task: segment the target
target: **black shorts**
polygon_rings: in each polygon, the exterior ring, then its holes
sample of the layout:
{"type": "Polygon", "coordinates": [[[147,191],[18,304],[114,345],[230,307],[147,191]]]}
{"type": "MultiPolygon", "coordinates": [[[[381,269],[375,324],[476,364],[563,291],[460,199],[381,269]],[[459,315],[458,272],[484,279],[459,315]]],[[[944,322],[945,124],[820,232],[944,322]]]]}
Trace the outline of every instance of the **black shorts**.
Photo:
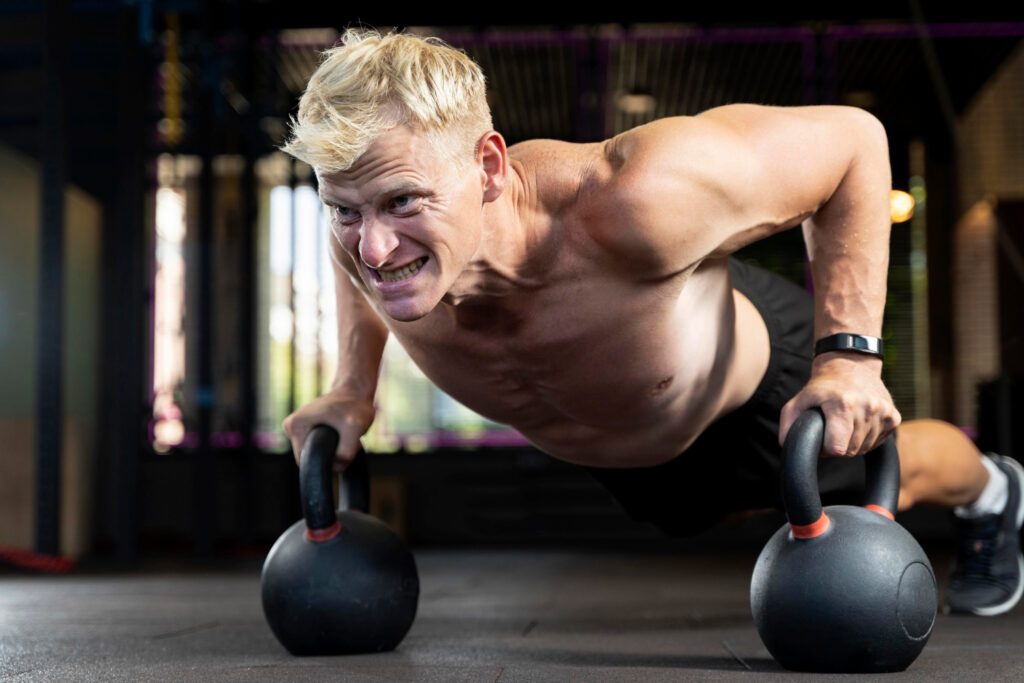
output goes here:
{"type": "MultiPolygon", "coordinates": [[[[789,281],[767,271],[730,259],[732,286],[748,298],[764,318],[769,334],[771,349],[768,369],[749,402],[710,425],[684,453],[669,462],[653,467],[629,469],[586,468],[615,497],[632,519],[652,523],[670,536],[688,536],[708,530],[732,512],[773,507],[781,510],[779,475],[781,449],[778,443],[779,416],[783,405],[803,387],[809,379],[813,344],[813,300],[809,293],[789,281]]],[[[819,461],[819,483],[825,504],[858,504],[863,497],[864,475],[862,459],[829,458],[819,461]]]]}

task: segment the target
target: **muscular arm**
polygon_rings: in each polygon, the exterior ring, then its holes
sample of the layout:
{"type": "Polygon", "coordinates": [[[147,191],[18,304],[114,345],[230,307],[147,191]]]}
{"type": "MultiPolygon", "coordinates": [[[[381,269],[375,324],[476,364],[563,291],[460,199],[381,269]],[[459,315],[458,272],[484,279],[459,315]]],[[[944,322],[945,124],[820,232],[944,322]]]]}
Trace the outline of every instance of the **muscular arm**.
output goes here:
{"type": "Polygon", "coordinates": [[[286,418],[284,428],[292,442],[294,456],[298,460],[302,445],[310,429],[318,424],[328,424],[338,430],[340,437],[336,457],[335,469],[342,469],[359,449],[359,438],[369,429],[374,417],[374,399],[383,349],[388,335],[387,328],[352,282],[347,272],[342,268],[340,259],[344,258],[337,244],[331,242],[331,253],[335,285],[338,332],[338,367],[330,391],[286,418]]]}
{"type": "MultiPolygon", "coordinates": [[[[616,247],[646,261],[647,266],[668,275],[710,257],[726,255],[753,241],[802,223],[815,286],[815,334],[818,339],[840,331],[879,336],[885,299],[889,232],[888,195],[891,185],[886,137],[880,122],[862,110],[845,107],[774,108],[732,104],[692,118],[665,119],[631,131],[607,143],[611,192],[638,229],[627,235],[605,235],[616,247]]],[[[899,416],[880,380],[881,360],[839,352],[816,358],[810,384],[783,410],[780,439],[800,412],[813,405],[822,405],[829,420],[825,451],[836,456],[863,453],[899,423],[899,416]]]]}
{"type": "MultiPolygon", "coordinates": [[[[750,152],[751,175],[745,188],[732,186],[741,204],[738,208],[762,225],[765,235],[805,217],[804,233],[815,286],[815,338],[847,330],[879,337],[885,300],[890,224],[888,200],[891,182],[886,135],[879,121],[860,109],[841,107],[781,109],[730,107],[707,114],[738,131],[750,152]],[[759,206],[771,207],[771,213],[763,213],[759,206]],[[772,226],[773,215],[783,219],[772,226]]],[[[734,233],[726,226],[722,243],[716,251],[732,252],[762,235],[757,228],[734,233]]]]}
{"type": "Polygon", "coordinates": [[[376,388],[383,349],[388,337],[388,329],[352,282],[348,274],[340,265],[339,258],[346,258],[338,253],[339,249],[332,241],[331,255],[335,282],[336,304],[338,327],[338,367],[331,391],[338,391],[372,401],[376,388]]]}

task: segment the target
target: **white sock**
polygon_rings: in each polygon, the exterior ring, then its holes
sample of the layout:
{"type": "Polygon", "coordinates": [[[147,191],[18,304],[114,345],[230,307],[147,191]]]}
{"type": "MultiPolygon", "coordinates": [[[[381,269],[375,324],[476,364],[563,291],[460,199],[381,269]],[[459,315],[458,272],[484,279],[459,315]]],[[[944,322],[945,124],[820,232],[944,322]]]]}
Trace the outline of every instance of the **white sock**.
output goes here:
{"type": "Polygon", "coordinates": [[[990,457],[982,457],[982,463],[989,472],[989,480],[981,494],[976,501],[968,505],[955,507],[953,511],[957,517],[968,519],[975,518],[989,514],[999,514],[1005,510],[1008,500],[1008,481],[1007,476],[995,463],[990,457]]]}

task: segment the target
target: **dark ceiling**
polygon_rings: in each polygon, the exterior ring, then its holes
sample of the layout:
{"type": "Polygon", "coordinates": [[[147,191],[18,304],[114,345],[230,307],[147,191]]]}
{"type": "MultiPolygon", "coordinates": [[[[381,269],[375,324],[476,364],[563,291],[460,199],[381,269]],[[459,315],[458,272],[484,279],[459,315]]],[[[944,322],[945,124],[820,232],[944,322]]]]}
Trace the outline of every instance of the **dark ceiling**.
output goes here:
{"type": "Polygon", "coordinates": [[[879,115],[895,139],[915,137],[937,140],[948,134],[948,109],[959,113],[1020,42],[1024,27],[1009,4],[983,3],[927,9],[928,30],[917,24],[911,4],[869,2],[856,4],[856,13],[820,3],[775,3],[771,8],[703,2],[669,10],[629,2],[629,14],[592,8],[568,18],[558,11],[501,13],[482,7],[468,27],[465,13],[410,4],[404,8],[327,14],[319,2],[124,2],[93,0],[65,4],[63,24],[39,2],[8,2],[0,7],[0,140],[36,158],[42,137],[47,25],[56,24],[65,50],[59,71],[66,105],[68,170],[73,181],[102,198],[117,190],[109,182],[119,145],[142,144],[150,155],[171,148],[157,132],[168,108],[167,62],[176,61],[181,84],[179,100],[185,135],[174,151],[198,154],[204,144],[216,153],[266,153],[280,143],[287,117],[322,48],[331,44],[338,28],[359,23],[389,27],[400,14],[405,27],[445,37],[480,61],[488,77],[496,125],[511,141],[543,136],[575,140],[599,139],[656,117],[694,113],[726,102],[749,101],[781,105],[838,102],[860,105],[879,115]],[[125,118],[132,110],[142,117],[143,140],[124,139],[125,118]],[[178,25],[171,42],[168,28],[178,25]]]}

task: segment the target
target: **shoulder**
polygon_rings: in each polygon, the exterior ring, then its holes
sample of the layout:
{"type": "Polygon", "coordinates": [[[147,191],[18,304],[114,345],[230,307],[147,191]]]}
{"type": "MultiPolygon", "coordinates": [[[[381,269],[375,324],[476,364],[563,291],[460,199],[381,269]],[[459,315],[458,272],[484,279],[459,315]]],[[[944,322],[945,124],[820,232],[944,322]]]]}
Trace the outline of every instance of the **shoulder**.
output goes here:
{"type": "Polygon", "coordinates": [[[791,150],[808,152],[808,158],[846,158],[848,148],[868,140],[879,141],[885,138],[884,128],[872,114],[858,108],[841,106],[779,107],[748,104],[733,104],[712,109],[692,117],[674,117],[657,120],[618,135],[605,143],[607,164],[617,185],[634,196],[643,197],[643,189],[662,179],[671,181],[681,177],[699,184],[701,190],[713,189],[723,184],[734,192],[743,178],[773,171],[777,160],[792,158],[791,150]]]}
{"type": "Polygon", "coordinates": [[[603,143],[601,157],[580,193],[580,209],[594,238],[618,258],[641,265],[646,271],[667,274],[685,270],[708,256],[730,252],[740,243],[798,223],[813,212],[831,195],[860,148],[884,140],[884,130],[872,115],[852,107],[772,107],[738,103],[713,109],[696,116],[660,119],[625,132],[603,143]]]}
{"type": "Polygon", "coordinates": [[[744,141],[733,129],[719,121],[697,117],[675,117],[654,121],[611,138],[600,145],[600,152],[581,185],[577,212],[589,235],[610,255],[625,267],[635,267],[645,273],[667,275],[689,269],[704,256],[698,236],[704,233],[710,219],[723,214],[722,204],[731,200],[721,179],[727,174],[736,179],[744,174],[744,141]]]}

